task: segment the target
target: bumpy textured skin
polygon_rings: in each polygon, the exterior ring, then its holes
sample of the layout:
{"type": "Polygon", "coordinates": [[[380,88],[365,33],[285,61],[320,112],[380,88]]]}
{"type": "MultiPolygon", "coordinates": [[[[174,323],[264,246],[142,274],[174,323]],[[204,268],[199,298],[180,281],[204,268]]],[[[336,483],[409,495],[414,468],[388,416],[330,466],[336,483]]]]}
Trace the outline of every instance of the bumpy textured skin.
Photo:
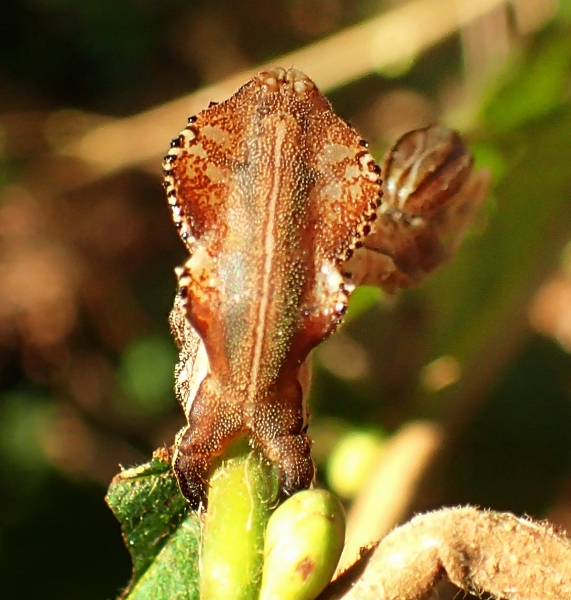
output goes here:
{"type": "Polygon", "coordinates": [[[341,273],[342,265],[370,231],[370,222],[376,218],[381,194],[380,170],[357,133],[336,115],[310,79],[298,71],[278,68],[259,73],[228,99],[199,113],[172,143],[164,162],[165,187],[173,218],[191,256],[178,271],[179,290],[171,316],[171,326],[181,353],[174,386],[189,423],[176,437],[173,467],[182,492],[193,507],[205,502],[210,466],[231,439],[244,433],[279,469],[285,490],[293,491],[309,487],[315,474],[306,433],[308,416],[302,386],[307,368],[303,366],[311,350],[335,330],[342,319],[352,287],[341,273]]]}

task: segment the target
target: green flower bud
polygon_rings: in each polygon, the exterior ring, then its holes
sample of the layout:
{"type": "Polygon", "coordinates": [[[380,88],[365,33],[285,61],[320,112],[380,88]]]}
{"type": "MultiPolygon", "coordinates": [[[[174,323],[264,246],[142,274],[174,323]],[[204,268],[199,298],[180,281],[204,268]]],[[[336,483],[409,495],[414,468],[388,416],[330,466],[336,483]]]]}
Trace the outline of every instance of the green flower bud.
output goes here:
{"type": "Polygon", "coordinates": [[[345,519],[344,510],[339,500],[327,491],[321,490],[308,490],[297,493],[282,504],[271,516],[266,532],[264,548],[264,562],[260,600],[314,600],[330,581],[336,568],[343,548],[345,532],[345,519]]]}

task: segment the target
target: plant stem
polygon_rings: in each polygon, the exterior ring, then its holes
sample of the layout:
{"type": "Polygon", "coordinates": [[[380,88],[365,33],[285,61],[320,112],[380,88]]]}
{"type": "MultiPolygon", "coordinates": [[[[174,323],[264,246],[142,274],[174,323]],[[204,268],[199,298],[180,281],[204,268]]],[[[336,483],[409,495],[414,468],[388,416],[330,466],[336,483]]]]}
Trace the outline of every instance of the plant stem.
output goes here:
{"type": "Polygon", "coordinates": [[[239,440],[229,448],[211,477],[208,498],[208,510],[205,516],[202,543],[200,574],[200,600],[254,600],[258,598],[262,572],[264,535],[268,520],[277,503],[278,479],[272,468],[257,451],[252,451],[245,440],[239,440]]]}

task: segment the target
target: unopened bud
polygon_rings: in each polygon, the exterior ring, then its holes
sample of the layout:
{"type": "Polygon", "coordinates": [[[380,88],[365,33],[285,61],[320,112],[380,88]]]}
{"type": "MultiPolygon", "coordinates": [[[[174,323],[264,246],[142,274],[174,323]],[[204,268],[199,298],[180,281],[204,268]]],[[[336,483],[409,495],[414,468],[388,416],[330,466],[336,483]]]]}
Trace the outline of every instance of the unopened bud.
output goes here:
{"type": "Polygon", "coordinates": [[[330,581],[338,563],[344,543],[345,531],[345,521],[344,510],[339,500],[327,491],[321,490],[308,490],[297,493],[281,505],[270,518],[266,533],[264,549],[264,562],[260,600],[314,600],[330,581]]]}

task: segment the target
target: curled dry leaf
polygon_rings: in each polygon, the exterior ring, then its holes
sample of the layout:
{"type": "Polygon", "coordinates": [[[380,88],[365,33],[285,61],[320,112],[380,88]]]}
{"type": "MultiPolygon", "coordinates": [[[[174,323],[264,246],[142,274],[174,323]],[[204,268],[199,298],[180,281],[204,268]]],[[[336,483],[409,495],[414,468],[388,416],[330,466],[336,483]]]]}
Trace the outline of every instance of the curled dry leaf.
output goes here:
{"type": "Polygon", "coordinates": [[[571,542],[548,524],[517,517],[512,514],[478,510],[472,507],[444,509],[418,516],[389,534],[373,549],[366,551],[359,561],[325,590],[318,600],[394,600],[421,600],[444,575],[460,589],[478,594],[487,593],[498,599],[513,600],[550,600],[571,598],[571,542]]]}

